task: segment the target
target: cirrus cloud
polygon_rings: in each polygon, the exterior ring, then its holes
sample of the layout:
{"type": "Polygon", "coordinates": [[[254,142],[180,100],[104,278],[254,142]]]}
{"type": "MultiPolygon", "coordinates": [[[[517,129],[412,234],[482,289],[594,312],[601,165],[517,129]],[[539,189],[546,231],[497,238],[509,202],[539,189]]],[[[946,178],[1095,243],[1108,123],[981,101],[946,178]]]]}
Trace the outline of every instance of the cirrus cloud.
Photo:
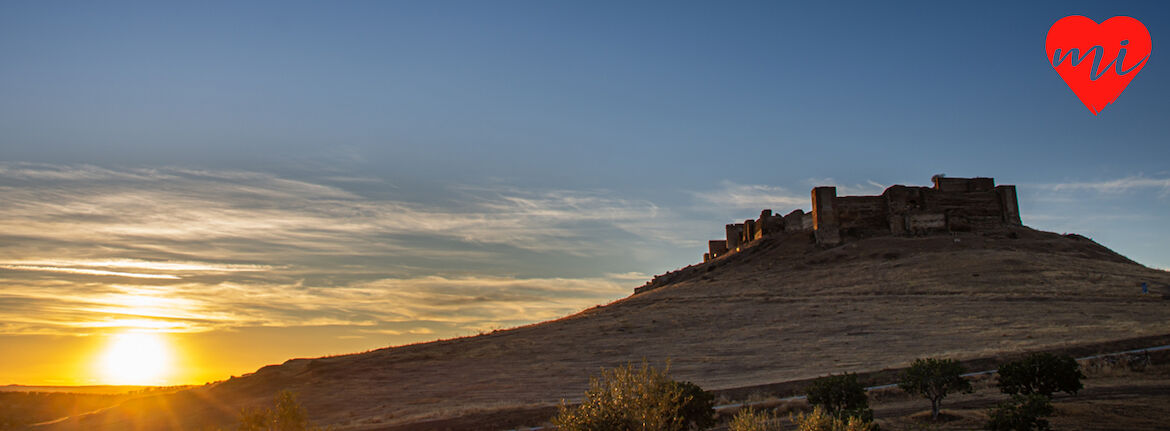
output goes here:
{"type": "Polygon", "coordinates": [[[0,334],[78,334],[133,328],[179,332],[199,332],[243,327],[352,326],[378,333],[428,334],[511,326],[560,316],[628,294],[643,275],[634,272],[595,276],[575,268],[592,259],[610,259],[615,252],[634,254],[680,241],[671,214],[649,201],[625,199],[604,191],[528,190],[516,188],[452,185],[440,196],[417,199],[366,196],[339,186],[265,173],[177,168],[116,168],[0,162],[0,286],[0,334]],[[574,277],[557,275],[566,272],[585,273],[574,277]]]}

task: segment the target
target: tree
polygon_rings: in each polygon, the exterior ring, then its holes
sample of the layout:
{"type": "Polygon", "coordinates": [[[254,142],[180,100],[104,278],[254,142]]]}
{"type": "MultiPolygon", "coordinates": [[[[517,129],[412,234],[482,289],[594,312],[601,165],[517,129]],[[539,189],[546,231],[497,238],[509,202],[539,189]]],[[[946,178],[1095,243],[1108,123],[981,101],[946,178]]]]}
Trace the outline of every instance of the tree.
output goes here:
{"type": "Polygon", "coordinates": [[[716,422],[713,406],[714,407],[715,396],[712,393],[705,391],[698,385],[688,381],[673,383],[681,388],[684,402],[679,411],[679,414],[690,421],[693,428],[698,429],[705,429],[713,426],[716,422]]]}
{"type": "Polygon", "coordinates": [[[1017,394],[1023,395],[1038,394],[1051,398],[1052,394],[1056,392],[1063,392],[1074,394],[1084,387],[1080,379],[1085,377],[1081,372],[1078,363],[1069,355],[1057,356],[1050,353],[1039,353],[1030,355],[1024,359],[1004,364],[999,367],[997,381],[1001,391],[1006,394],[1012,395],[1017,394]]]}
{"type": "Polygon", "coordinates": [[[712,404],[714,397],[692,383],[675,382],[668,377],[668,370],[657,370],[644,361],[639,368],[629,363],[623,366],[602,371],[601,376],[592,378],[583,403],[574,409],[562,404],[557,415],[552,421],[559,431],[681,431],[691,429],[705,429],[714,423],[712,404]]]}
{"type": "Polygon", "coordinates": [[[865,421],[873,421],[873,412],[868,406],[868,400],[864,386],[858,382],[856,374],[846,373],[839,375],[831,375],[814,380],[806,389],[808,402],[812,405],[824,407],[827,412],[839,418],[850,417],[856,417],[865,421]]]}
{"type": "Polygon", "coordinates": [[[937,420],[942,400],[951,392],[961,392],[968,393],[972,391],[970,382],[961,376],[967,371],[956,359],[921,358],[914,361],[902,376],[899,388],[908,393],[921,396],[931,401],[932,407],[932,419],[937,420]]]}
{"type": "Polygon", "coordinates": [[[871,422],[868,422],[856,417],[851,417],[843,418],[837,417],[828,412],[821,406],[815,406],[812,412],[805,414],[803,413],[790,417],[796,427],[797,431],[874,431],[877,426],[871,422]]]}
{"type": "Polygon", "coordinates": [[[241,411],[237,431],[318,431],[322,429],[316,426],[309,421],[307,413],[298,401],[295,394],[289,391],[282,391],[276,394],[274,402],[274,408],[246,408],[241,411]]]}
{"type": "Polygon", "coordinates": [[[1026,395],[1012,395],[1011,399],[1000,403],[988,411],[989,419],[984,428],[989,431],[1046,431],[1050,429],[1048,421],[1042,418],[1053,415],[1054,409],[1047,396],[1033,393],[1026,395]]]}

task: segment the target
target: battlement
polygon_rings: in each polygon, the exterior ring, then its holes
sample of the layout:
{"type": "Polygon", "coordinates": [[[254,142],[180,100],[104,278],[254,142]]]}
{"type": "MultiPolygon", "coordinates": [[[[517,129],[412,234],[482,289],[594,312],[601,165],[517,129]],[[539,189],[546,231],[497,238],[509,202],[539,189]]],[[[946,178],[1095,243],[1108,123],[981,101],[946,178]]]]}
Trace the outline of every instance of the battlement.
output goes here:
{"type": "Polygon", "coordinates": [[[983,230],[1005,225],[1021,225],[1015,186],[1011,185],[996,186],[993,178],[953,178],[937,175],[932,178],[933,187],[895,185],[887,188],[880,196],[837,196],[836,187],[814,187],[811,192],[812,211],[808,214],[798,209],[784,216],[774,215],[770,209],[763,210],[758,219],[725,225],[726,239],[709,241],[709,251],[703,255],[706,262],[738,251],[770,233],[808,231],[819,245],[828,246],[838,245],[850,238],[885,235],[922,235],[940,232],[958,232],[983,230]]]}

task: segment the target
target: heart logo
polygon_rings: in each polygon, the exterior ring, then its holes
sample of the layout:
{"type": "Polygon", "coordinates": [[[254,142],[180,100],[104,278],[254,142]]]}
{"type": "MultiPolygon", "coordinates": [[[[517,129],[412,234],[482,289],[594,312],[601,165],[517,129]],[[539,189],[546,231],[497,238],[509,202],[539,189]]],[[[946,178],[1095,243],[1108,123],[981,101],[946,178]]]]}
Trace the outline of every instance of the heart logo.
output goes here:
{"type": "Polygon", "coordinates": [[[1045,46],[1049,62],[1087,108],[1095,115],[1116,99],[1145,65],[1150,55],[1152,44],[1148,30],[1141,22],[1133,18],[1124,16],[1113,17],[1099,24],[1087,17],[1076,15],[1062,18],[1051,26],[1047,34],[1045,46]]]}

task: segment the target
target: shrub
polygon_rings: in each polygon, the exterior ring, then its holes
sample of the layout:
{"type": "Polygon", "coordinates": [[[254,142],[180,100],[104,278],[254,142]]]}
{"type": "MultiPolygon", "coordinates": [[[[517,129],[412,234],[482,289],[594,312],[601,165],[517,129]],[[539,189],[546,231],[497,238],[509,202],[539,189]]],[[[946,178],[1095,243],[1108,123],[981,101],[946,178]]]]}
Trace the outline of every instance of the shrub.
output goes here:
{"type": "Polygon", "coordinates": [[[1045,431],[1050,429],[1048,421],[1042,418],[1052,415],[1054,410],[1048,397],[1041,394],[1031,394],[1027,395],[1012,395],[1011,399],[1000,403],[995,407],[988,410],[989,419],[984,428],[990,431],[1045,431]]]}
{"type": "Polygon", "coordinates": [[[1040,353],[1031,355],[1021,360],[1007,363],[1000,366],[998,371],[997,381],[1001,391],[1006,394],[1018,394],[1022,395],[1037,394],[1049,397],[1056,392],[1063,392],[1074,394],[1084,387],[1080,380],[1085,377],[1081,372],[1079,365],[1070,355],[1058,356],[1048,353],[1040,353]]]}
{"type": "Polygon", "coordinates": [[[684,402],[680,409],[679,413],[690,421],[692,426],[696,429],[705,429],[710,427],[716,423],[713,407],[715,398],[713,394],[704,390],[698,385],[688,381],[676,382],[674,383],[681,388],[684,402]]]}
{"type": "Polygon", "coordinates": [[[950,392],[963,392],[970,393],[972,389],[969,381],[961,376],[967,371],[959,362],[953,359],[921,358],[914,361],[902,376],[898,387],[910,394],[919,395],[930,400],[932,405],[932,419],[937,420],[942,401],[950,392]]]}
{"type": "Polygon", "coordinates": [[[874,412],[868,407],[868,398],[864,387],[858,382],[856,374],[847,373],[840,375],[831,375],[814,380],[810,386],[806,388],[808,402],[812,405],[821,406],[829,413],[840,418],[847,417],[857,417],[865,421],[872,421],[874,412]]]}
{"type": "Polygon", "coordinates": [[[779,418],[773,413],[769,413],[748,408],[740,410],[730,421],[728,431],[780,431],[779,418]]]}
{"type": "Polygon", "coordinates": [[[668,371],[652,368],[644,361],[639,368],[631,364],[603,371],[600,377],[592,378],[583,403],[574,409],[562,404],[552,421],[559,431],[679,431],[691,429],[704,429],[714,423],[712,406],[713,397],[694,384],[675,382],[668,377],[668,371]]]}
{"type": "Polygon", "coordinates": [[[276,396],[274,402],[274,408],[246,408],[241,411],[237,431],[318,431],[322,429],[311,423],[308,419],[307,413],[297,400],[295,394],[289,391],[281,391],[276,396]]]}
{"type": "Polygon", "coordinates": [[[877,427],[871,422],[865,421],[856,417],[841,418],[833,415],[820,406],[816,406],[812,411],[806,414],[801,413],[791,417],[796,427],[797,431],[873,431],[877,427]]]}

